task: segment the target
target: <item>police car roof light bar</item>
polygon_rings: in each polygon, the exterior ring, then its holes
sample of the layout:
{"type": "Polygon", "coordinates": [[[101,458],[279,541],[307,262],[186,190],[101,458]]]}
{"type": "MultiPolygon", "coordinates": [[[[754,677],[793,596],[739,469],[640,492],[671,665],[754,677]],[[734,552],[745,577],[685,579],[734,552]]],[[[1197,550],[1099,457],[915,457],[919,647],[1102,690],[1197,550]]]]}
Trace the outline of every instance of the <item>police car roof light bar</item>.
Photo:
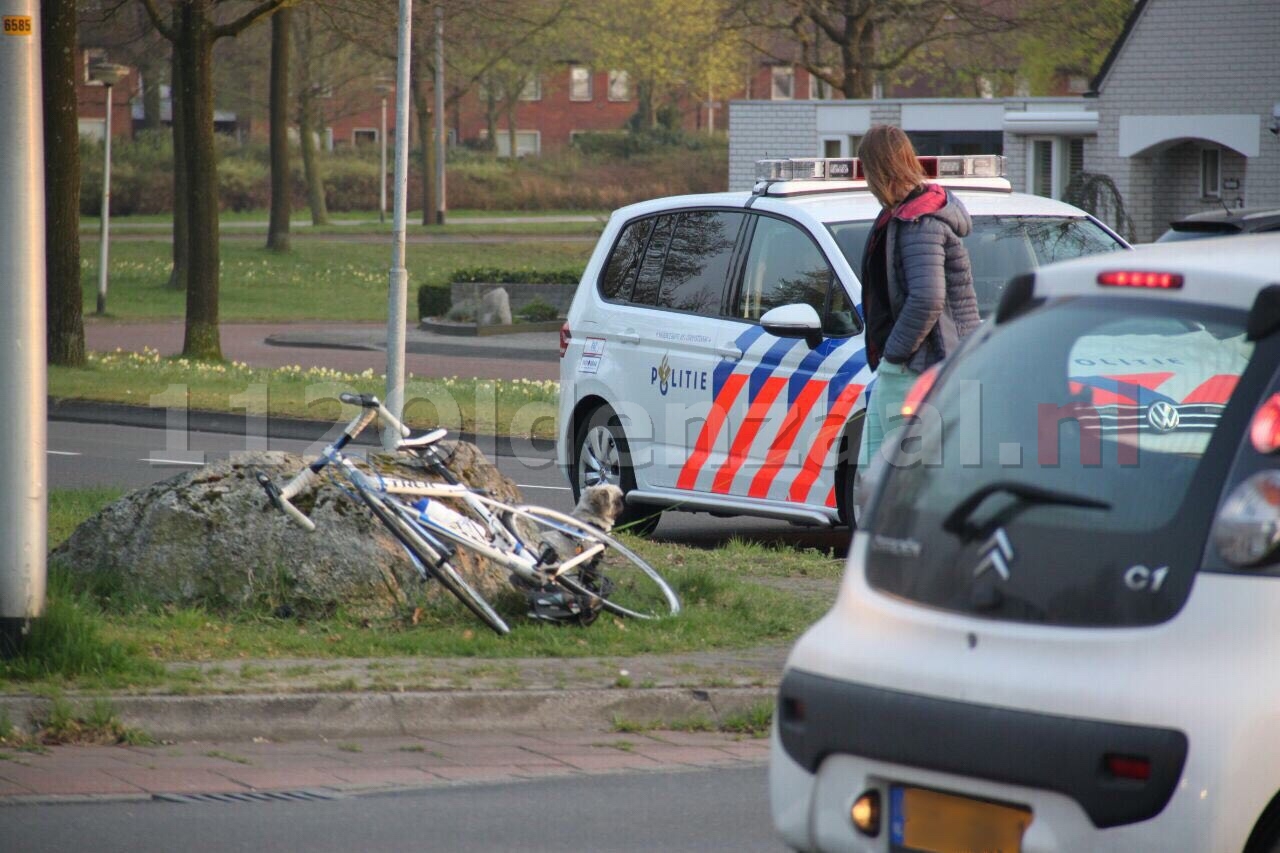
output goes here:
{"type": "MultiPolygon", "coordinates": [[[[756,181],[866,181],[862,165],[857,158],[787,158],[783,159],[765,159],[756,161],[756,181]]],[[[923,156],[918,158],[924,172],[929,178],[1000,178],[1005,176],[1005,158],[1000,155],[964,155],[960,156],[923,156]]]]}

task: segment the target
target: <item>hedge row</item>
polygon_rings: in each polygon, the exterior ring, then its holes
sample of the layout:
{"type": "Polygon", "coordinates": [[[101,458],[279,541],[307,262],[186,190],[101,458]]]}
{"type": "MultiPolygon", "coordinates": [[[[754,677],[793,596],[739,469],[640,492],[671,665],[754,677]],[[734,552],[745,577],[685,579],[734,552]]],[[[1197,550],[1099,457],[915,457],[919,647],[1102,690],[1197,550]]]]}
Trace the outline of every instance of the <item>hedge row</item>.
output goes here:
{"type": "MultiPolygon", "coordinates": [[[[583,144],[594,154],[572,149],[514,161],[497,159],[462,149],[450,151],[447,180],[451,209],[505,210],[538,210],[561,209],[610,210],[637,201],[661,196],[724,190],[727,183],[727,146],[721,138],[662,137],[663,145],[654,138],[604,134],[583,144]]],[[[168,132],[149,132],[129,140],[113,141],[112,184],[112,212],[120,215],[165,213],[172,210],[172,150],[168,132]]],[[[366,148],[322,153],[318,158],[330,211],[376,210],[379,199],[377,150],[366,148]]],[[[270,199],[269,167],[264,145],[239,146],[219,137],[219,202],[223,210],[267,209],[270,199]]],[[[103,151],[100,142],[83,141],[81,157],[82,180],[81,211],[85,216],[100,214],[103,151]]],[[[295,149],[291,158],[291,185],[295,210],[306,209],[306,190],[300,157],[295,149]]],[[[418,156],[410,156],[410,208],[420,208],[421,186],[418,156]]]]}

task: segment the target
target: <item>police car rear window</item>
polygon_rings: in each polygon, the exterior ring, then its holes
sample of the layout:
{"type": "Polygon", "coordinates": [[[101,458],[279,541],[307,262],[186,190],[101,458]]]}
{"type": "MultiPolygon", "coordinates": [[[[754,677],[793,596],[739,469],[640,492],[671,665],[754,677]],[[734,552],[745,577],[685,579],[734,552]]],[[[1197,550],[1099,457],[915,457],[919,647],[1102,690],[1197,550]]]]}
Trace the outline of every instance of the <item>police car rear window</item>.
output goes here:
{"type": "MultiPolygon", "coordinates": [[[[1005,285],[1012,278],[1049,263],[1124,248],[1113,237],[1091,220],[1076,217],[974,216],[972,233],[963,240],[969,253],[980,313],[985,317],[996,309],[1005,285]]],[[[872,224],[870,220],[829,224],[829,229],[855,273],[860,273],[863,249],[872,224]]]]}

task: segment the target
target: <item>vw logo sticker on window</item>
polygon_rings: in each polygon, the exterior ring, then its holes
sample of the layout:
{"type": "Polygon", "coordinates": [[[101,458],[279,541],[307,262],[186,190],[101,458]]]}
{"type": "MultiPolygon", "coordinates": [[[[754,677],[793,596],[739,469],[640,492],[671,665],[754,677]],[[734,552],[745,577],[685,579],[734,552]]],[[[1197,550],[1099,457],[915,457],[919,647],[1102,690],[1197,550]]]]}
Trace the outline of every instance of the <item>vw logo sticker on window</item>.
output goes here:
{"type": "Polygon", "coordinates": [[[1180,420],[1180,415],[1176,407],[1165,401],[1157,401],[1148,408],[1147,420],[1152,427],[1159,432],[1163,433],[1171,431],[1178,427],[1180,420]]]}

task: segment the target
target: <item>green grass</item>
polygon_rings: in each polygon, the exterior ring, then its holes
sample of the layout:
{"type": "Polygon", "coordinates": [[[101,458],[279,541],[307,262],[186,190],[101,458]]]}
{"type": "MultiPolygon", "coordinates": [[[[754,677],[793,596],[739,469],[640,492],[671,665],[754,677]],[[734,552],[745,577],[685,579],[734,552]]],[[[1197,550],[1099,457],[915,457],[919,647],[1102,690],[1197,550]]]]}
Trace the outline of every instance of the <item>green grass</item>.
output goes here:
{"type": "MultiPolygon", "coordinates": [[[[227,239],[221,243],[220,317],[223,322],[328,320],[333,321],[386,321],[390,242],[298,241],[289,254],[273,255],[256,242],[227,239]]],[[[407,244],[405,265],[409,272],[410,311],[416,311],[412,294],[421,283],[444,283],[454,269],[479,266],[495,266],[516,269],[560,269],[584,265],[593,247],[589,242],[550,242],[526,242],[407,244]]],[[[166,287],[171,268],[171,245],[165,240],[124,240],[112,243],[109,265],[108,317],[120,320],[180,319],[185,316],[185,294],[166,287]]],[[[84,300],[87,307],[96,304],[98,240],[82,237],[81,259],[84,300]]]]}
{"type": "MultiPolygon", "coordinates": [[[[164,688],[183,693],[198,692],[201,685],[164,671],[162,662],[185,661],[236,662],[243,677],[247,658],[405,658],[611,657],[741,647],[790,641],[829,606],[826,600],[788,591],[774,583],[788,565],[795,576],[838,578],[841,562],[819,552],[776,550],[736,541],[714,551],[628,538],[627,542],[662,572],[680,592],[684,608],[680,617],[650,622],[619,619],[607,614],[587,628],[549,625],[525,619],[523,600],[513,595],[494,602],[513,625],[511,635],[501,639],[450,598],[424,606],[415,625],[412,613],[372,620],[339,613],[328,619],[280,619],[264,609],[225,613],[114,600],[104,605],[101,585],[78,578],[55,561],[50,564],[48,605],[21,657],[0,663],[0,690],[31,689],[32,682],[59,688],[104,689],[164,688]]],[[[54,490],[50,497],[50,530],[68,531],[115,496],[111,490],[72,491],[54,490]]],[[[333,690],[358,690],[354,678],[335,680],[333,690]]]]}
{"type": "MultiPolygon", "coordinates": [[[[532,220],[568,216],[591,216],[604,221],[610,213],[605,210],[449,210],[446,215],[446,228],[451,223],[468,224],[468,220],[510,217],[532,220]]],[[[172,223],[172,214],[168,213],[153,214],[111,215],[112,230],[138,224],[151,225],[172,223]]],[[[237,211],[225,210],[219,214],[220,222],[226,224],[263,223],[264,228],[271,214],[267,208],[237,211]]],[[[375,210],[365,211],[339,211],[330,214],[331,220],[344,223],[350,222],[362,225],[379,224],[379,213],[375,210]]],[[[295,226],[310,228],[311,219],[310,212],[294,210],[290,222],[295,226]]],[[[100,227],[99,217],[81,215],[80,220],[81,230],[96,232],[100,227]]],[[[407,223],[422,230],[422,210],[408,210],[407,223]]],[[[390,227],[392,218],[391,199],[387,201],[386,226],[390,227]]],[[[426,226],[425,230],[429,231],[437,226],[426,226]]]]}
{"type": "MultiPolygon", "coordinates": [[[[302,370],[300,366],[275,369],[251,368],[239,363],[224,364],[163,358],[151,350],[141,353],[93,353],[84,367],[48,367],[48,392],[51,397],[161,407],[178,407],[184,398],[189,409],[221,412],[244,411],[247,392],[255,413],[328,421],[351,418],[355,410],[340,403],[337,395],[344,391],[383,393],[386,381],[369,370],[356,375],[317,367],[302,370]]],[[[412,426],[426,427],[439,426],[483,434],[554,437],[558,383],[552,380],[466,380],[455,377],[425,379],[410,377],[406,383],[404,420],[412,426]]]]}

